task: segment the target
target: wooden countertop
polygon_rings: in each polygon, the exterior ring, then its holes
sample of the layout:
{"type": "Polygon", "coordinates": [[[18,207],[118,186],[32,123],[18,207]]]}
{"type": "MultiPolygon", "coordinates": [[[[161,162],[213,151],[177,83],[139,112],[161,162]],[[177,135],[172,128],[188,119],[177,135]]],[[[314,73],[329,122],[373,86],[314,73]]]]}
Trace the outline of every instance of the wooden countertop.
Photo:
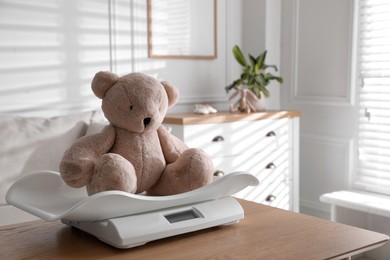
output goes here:
{"type": "Polygon", "coordinates": [[[0,259],[143,259],[275,259],[349,259],[348,257],[380,246],[386,243],[390,237],[383,234],[328,221],[243,200],[239,200],[245,211],[245,218],[237,224],[212,228],[151,242],[143,246],[130,249],[116,249],[81,231],[67,226],[59,222],[51,222],[37,221],[14,225],[5,226],[0,228],[0,259]]]}
{"type": "Polygon", "coordinates": [[[182,125],[191,124],[219,123],[227,122],[244,121],[250,121],[266,119],[276,119],[283,118],[300,117],[301,113],[297,111],[277,111],[270,110],[268,111],[257,112],[251,113],[242,113],[220,112],[213,114],[205,114],[207,115],[192,113],[177,113],[167,114],[163,122],[163,123],[168,124],[178,124],[182,125]]]}

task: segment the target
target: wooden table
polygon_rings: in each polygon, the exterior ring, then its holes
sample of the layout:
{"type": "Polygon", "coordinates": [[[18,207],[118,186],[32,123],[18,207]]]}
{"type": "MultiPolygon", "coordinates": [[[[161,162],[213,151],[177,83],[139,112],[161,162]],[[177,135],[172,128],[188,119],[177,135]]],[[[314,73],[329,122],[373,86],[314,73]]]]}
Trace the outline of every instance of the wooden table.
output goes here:
{"type": "Polygon", "coordinates": [[[56,222],[35,221],[22,224],[11,225],[0,228],[0,259],[101,259],[105,258],[114,259],[237,259],[315,259],[347,259],[351,256],[383,245],[389,240],[388,236],[378,233],[283,210],[246,201],[239,200],[245,211],[245,218],[237,224],[218,227],[186,234],[151,242],[143,246],[124,250],[112,247],[81,231],[56,222]]]}

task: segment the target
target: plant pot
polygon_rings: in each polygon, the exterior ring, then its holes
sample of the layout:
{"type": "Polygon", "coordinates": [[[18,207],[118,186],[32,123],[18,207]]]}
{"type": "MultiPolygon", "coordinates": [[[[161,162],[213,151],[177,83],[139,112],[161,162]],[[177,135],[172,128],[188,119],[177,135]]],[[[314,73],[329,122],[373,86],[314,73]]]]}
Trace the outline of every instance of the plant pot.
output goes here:
{"type": "Polygon", "coordinates": [[[250,96],[249,95],[248,99],[254,107],[257,110],[254,112],[264,111],[266,108],[266,99],[264,97],[259,99],[254,99],[250,96]]]}
{"type": "Polygon", "coordinates": [[[253,112],[264,111],[265,109],[265,101],[267,100],[263,99],[265,98],[259,99],[251,92],[247,89],[240,89],[231,95],[229,99],[231,100],[238,97],[230,107],[230,111],[232,112],[236,112],[238,111],[244,113],[249,113],[253,112]]]}

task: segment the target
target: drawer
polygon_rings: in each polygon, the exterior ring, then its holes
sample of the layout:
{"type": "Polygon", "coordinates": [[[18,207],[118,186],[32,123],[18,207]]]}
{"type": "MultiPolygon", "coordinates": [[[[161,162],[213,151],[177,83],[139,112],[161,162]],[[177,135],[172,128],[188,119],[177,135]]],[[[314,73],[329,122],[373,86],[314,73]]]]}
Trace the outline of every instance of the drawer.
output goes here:
{"type": "Polygon", "coordinates": [[[241,191],[233,195],[234,197],[256,202],[259,203],[287,210],[292,210],[291,200],[292,202],[292,192],[290,186],[290,180],[285,180],[283,181],[277,181],[270,183],[265,184],[265,183],[255,187],[248,187],[241,191]]]}
{"type": "Polygon", "coordinates": [[[289,138],[289,127],[288,118],[275,120],[269,119],[247,122],[237,122],[213,124],[191,125],[185,126],[183,139],[189,147],[194,147],[201,148],[211,156],[216,157],[241,154],[244,153],[256,153],[262,151],[263,149],[274,150],[284,144],[290,145],[289,138]]]}
{"type": "Polygon", "coordinates": [[[292,151],[287,144],[285,146],[281,147],[277,150],[270,153],[266,150],[259,153],[248,155],[250,154],[241,154],[241,155],[216,158],[213,159],[215,170],[221,173],[226,174],[237,171],[245,171],[250,173],[257,177],[261,183],[265,182],[267,183],[274,182],[281,175],[283,179],[287,179],[291,178],[290,164],[290,160],[292,153],[292,151]]]}

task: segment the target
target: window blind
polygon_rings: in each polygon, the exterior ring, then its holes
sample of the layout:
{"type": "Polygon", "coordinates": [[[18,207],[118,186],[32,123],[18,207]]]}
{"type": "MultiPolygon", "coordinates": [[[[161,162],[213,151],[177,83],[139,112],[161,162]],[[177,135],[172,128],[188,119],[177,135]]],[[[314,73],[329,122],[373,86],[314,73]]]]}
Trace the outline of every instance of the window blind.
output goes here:
{"type": "Polygon", "coordinates": [[[359,0],[359,14],[358,18],[359,24],[358,66],[360,73],[361,84],[358,93],[359,111],[358,134],[358,155],[357,170],[354,177],[354,186],[357,188],[381,193],[390,194],[390,1],[386,0],[359,0]]]}

